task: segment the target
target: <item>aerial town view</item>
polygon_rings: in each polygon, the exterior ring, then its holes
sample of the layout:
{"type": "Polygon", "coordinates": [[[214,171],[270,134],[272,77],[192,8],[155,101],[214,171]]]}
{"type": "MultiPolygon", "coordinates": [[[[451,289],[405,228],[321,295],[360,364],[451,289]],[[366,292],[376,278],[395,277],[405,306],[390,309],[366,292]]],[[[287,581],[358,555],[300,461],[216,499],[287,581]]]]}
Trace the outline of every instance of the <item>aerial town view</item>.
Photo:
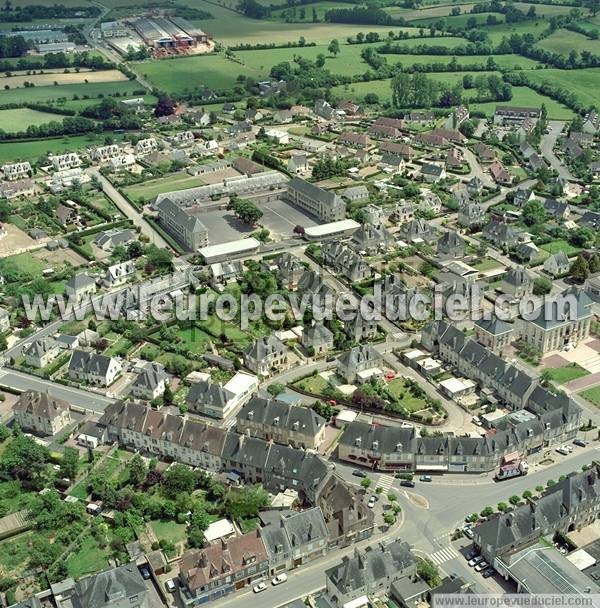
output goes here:
{"type": "Polygon", "coordinates": [[[497,608],[491,598],[519,607],[600,606],[600,0],[5,0],[0,5],[0,608],[497,608]]]}

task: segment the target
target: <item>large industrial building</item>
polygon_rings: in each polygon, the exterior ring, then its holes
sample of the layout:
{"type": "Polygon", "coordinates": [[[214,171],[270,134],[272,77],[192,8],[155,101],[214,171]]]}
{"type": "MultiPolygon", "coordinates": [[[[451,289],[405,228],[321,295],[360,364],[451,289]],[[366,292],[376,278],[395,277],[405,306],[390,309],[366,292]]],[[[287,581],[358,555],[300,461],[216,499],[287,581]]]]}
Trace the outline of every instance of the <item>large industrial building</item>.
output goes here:
{"type": "Polygon", "coordinates": [[[164,17],[140,17],[130,21],[131,26],[150,48],[188,47],[195,46],[199,43],[207,43],[207,35],[203,32],[182,18],[172,17],[168,18],[164,17]]]}

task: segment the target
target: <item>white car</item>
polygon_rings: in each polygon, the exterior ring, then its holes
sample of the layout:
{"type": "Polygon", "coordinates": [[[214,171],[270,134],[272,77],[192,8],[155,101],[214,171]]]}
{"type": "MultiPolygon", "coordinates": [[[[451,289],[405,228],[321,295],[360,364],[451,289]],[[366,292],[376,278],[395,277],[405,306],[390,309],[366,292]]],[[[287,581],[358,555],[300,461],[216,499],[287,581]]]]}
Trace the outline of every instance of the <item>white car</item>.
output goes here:
{"type": "Polygon", "coordinates": [[[274,586],[284,583],[288,580],[287,574],[283,573],[278,575],[274,578],[271,581],[274,586]]]}
{"type": "Polygon", "coordinates": [[[481,562],[475,566],[475,570],[478,572],[480,572],[486,570],[489,566],[489,564],[487,562],[483,561],[481,562]]]}
{"type": "Polygon", "coordinates": [[[253,592],[255,593],[259,593],[267,589],[267,585],[265,582],[261,582],[259,583],[253,587],[253,592]]]}
{"type": "Polygon", "coordinates": [[[165,586],[168,591],[172,593],[175,591],[176,587],[174,580],[175,579],[170,579],[165,582],[165,586]]]}
{"type": "Polygon", "coordinates": [[[375,496],[371,496],[368,502],[368,507],[370,508],[374,508],[376,502],[376,498],[375,496]]]}
{"type": "Polygon", "coordinates": [[[556,449],[557,454],[558,453],[565,456],[569,454],[569,451],[563,446],[560,447],[556,449]]]}

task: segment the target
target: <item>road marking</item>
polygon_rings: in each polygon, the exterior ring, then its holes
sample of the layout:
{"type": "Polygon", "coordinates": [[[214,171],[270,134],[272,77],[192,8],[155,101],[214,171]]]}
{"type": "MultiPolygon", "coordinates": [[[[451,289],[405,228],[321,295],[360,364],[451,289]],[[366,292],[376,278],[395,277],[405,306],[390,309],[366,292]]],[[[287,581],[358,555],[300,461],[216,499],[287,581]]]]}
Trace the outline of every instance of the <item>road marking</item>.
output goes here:
{"type": "Polygon", "coordinates": [[[380,475],[375,486],[375,490],[380,487],[385,491],[389,491],[393,485],[395,480],[394,477],[387,475],[380,475]]]}
{"type": "Polygon", "coordinates": [[[451,545],[445,548],[431,554],[429,559],[436,565],[440,565],[446,562],[456,558],[460,555],[458,553],[451,545]]]}

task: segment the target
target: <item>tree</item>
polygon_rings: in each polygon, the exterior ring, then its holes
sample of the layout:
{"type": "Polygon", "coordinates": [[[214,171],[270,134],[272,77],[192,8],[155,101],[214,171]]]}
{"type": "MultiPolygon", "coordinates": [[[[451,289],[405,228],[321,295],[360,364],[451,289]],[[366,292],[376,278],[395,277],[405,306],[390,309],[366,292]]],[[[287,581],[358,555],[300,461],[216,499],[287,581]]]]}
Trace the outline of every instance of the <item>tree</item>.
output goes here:
{"type": "Polygon", "coordinates": [[[275,397],[285,391],[285,385],[284,385],[280,383],[273,383],[267,387],[267,391],[274,397],[275,397]]]}
{"type": "Polygon", "coordinates": [[[256,516],[261,508],[267,505],[269,497],[267,492],[261,485],[257,485],[231,490],[227,496],[225,503],[225,510],[228,515],[237,521],[250,518],[256,516]]]}
{"type": "Polygon", "coordinates": [[[335,58],[337,55],[340,51],[340,45],[338,39],[334,39],[329,43],[328,48],[328,50],[335,58]]]}
{"type": "Polygon", "coordinates": [[[533,290],[533,294],[538,296],[542,296],[550,293],[552,289],[552,282],[548,279],[544,277],[539,277],[534,279],[533,290]]]}
{"type": "Polygon", "coordinates": [[[573,279],[577,282],[582,283],[589,277],[590,273],[589,265],[586,259],[580,254],[576,259],[570,266],[570,274],[573,279]]]}
{"type": "Polygon", "coordinates": [[[430,560],[425,558],[420,560],[417,565],[417,574],[432,588],[439,586],[441,583],[441,581],[438,568],[430,560]]]}
{"type": "Polygon", "coordinates": [[[480,512],[480,516],[483,517],[488,517],[494,513],[493,509],[491,506],[487,506],[480,512]]]}
{"type": "Polygon", "coordinates": [[[531,226],[541,223],[546,219],[546,212],[543,203],[537,200],[527,201],[523,208],[522,217],[526,225],[531,226]]]}
{"type": "Polygon", "coordinates": [[[63,457],[60,464],[60,471],[62,476],[71,480],[75,479],[77,475],[79,463],[79,453],[77,449],[69,447],[65,447],[63,454],[63,457]]]}
{"type": "Polygon", "coordinates": [[[175,105],[172,99],[167,95],[161,95],[158,99],[156,105],[154,109],[154,113],[155,117],[168,116],[173,114],[175,110],[175,105]]]}
{"type": "Polygon", "coordinates": [[[519,504],[520,500],[520,497],[517,495],[512,495],[511,497],[510,495],[509,501],[511,504],[515,506],[519,504]]]}
{"type": "Polygon", "coordinates": [[[5,475],[26,482],[30,481],[37,482],[43,473],[50,458],[49,450],[45,447],[38,444],[31,439],[21,434],[17,434],[0,458],[0,472],[5,475]]]}
{"type": "Polygon", "coordinates": [[[540,379],[543,386],[548,386],[552,379],[553,378],[551,370],[547,369],[545,369],[540,375],[540,379]]]}
{"type": "Polygon", "coordinates": [[[172,405],[173,403],[174,397],[172,389],[169,383],[167,382],[166,381],[164,391],[162,396],[163,400],[164,405],[172,405]]]}
{"type": "Polygon", "coordinates": [[[531,499],[533,495],[531,491],[529,490],[523,491],[522,498],[526,500],[531,499]]]}
{"type": "Polygon", "coordinates": [[[139,487],[146,479],[148,472],[147,467],[143,459],[139,454],[135,454],[131,460],[128,465],[129,481],[134,487],[139,487]]]}
{"type": "Polygon", "coordinates": [[[595,234],[593,230],[585,226],[581,226],[575,230],[570,233],[569,240],[573,245],[580,247],[587,247],[591,246],[594,242],[595,238],[595,234]]]}
{"type": "Polygon", "coordinates": [[[231,200],[230,204],[236,216],[244,223],[250,225],[255,225],[263,215],[263,213],[253,202],[235,197],[231,200]]]}
{"type": "Polygon", "coordinates": [[[360,484],[364,489],[368,489],[372,484],[372,480],[370,478],[366,477],[361,480],[360,484]]]}
{"type": "Polygon", "coordinates": [[[182,464],[176,463],[171,466],[164,474],[162,482],[162,491],[165,497],[173,499],[182,493],[190,493],[194,490],[196,483],[196,479],[193,471],[188,467],[182,464]]]}

